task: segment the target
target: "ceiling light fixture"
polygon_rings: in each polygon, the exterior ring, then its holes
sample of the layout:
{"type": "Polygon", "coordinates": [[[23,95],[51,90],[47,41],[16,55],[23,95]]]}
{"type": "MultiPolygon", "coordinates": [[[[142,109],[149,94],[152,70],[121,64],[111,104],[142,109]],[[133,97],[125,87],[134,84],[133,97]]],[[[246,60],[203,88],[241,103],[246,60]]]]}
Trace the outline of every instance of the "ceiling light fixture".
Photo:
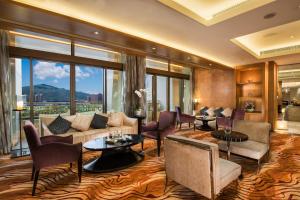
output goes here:
{"type": "Polygon", "coordinates": [[[209,62],[209,66],[212,66],[211,62],[210,64],[209,62]]]}
{"type": "Polygon", "coordinates": [[[276,16],[276,13],[274,12],[267,14],[264,16],[264,19],[270,19],[276,16]]]}
{"type": "Polygon", "coordinates": [[[294,35],[291,35],[290,38],[293,39],[294,37],[294,35]]]}
{"type": "Polygon", "coordinates": [[[187,57],[187,60],[191,60],[191,58],[189,57],[187,57]]]}
{"type": "Polygon", "coordinates": [[[97,31],[94,32],[95,35],[99,35],[99,32],[97,31]]]}
{"type": "Polygon", "coordinates": [[[156,47],[152,47],[152,50],[156,50],[156,47]]]}

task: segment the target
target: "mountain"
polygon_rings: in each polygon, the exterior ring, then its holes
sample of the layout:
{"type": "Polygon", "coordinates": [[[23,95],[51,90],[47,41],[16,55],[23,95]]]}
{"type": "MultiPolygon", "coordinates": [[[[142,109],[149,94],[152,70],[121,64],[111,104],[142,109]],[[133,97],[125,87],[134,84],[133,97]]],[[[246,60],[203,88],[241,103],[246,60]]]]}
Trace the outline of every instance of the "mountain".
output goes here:
{"type": "MultiPolygon", "coordinates": [[[[44,84],[37,84],[39,85],[34,85],[34,101],[37,102],[47,101],[48,102],[65,102],[69,101],[70,90],[69,90],[62,88],[58,88],[50,85],[44,84]]],[[[78,101],[89,101],[91,102],[99,100],[101,101],[99,102],[103,102],[103,96],[101,93],[94,95],[96,94],[90,94],[82,92],[76,92],[75,94],[77,102],[78,101]]],[[[27,95],[27,101],[29,101],[30,90],[30,86],[24,86],[23,88],[22,86],[23,95],[27,95]]]]}

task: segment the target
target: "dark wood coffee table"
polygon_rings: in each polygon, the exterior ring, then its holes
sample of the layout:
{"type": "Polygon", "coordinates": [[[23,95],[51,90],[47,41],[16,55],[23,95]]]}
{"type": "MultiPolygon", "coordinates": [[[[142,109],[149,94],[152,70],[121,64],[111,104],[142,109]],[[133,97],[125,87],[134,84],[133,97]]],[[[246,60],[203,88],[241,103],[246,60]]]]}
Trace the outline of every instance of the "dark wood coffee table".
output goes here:
{"type": "Polygon", "coordinates": [[[135,152],[131,148],[131,146],[141,143],[143,140],[143,136],[139,135],[126,135],[128,139],[125,141],[121,141],[113,144],[106,142],[110,139],[107,137],[100,137],[82,144],[84,148],[90,151],[102,151],[102,155],[97,158],[84,165],[84,171],[99,173],[104,172],[110,172],[122,169],[127,168],[136,164],[143,160],[144,157],[142,153],[135,152]]]}
{"type": "Polygon", "coordinates": [[[206,131],[212,131],[215,129],[208,125],[209,120],[210,121],[213,121],[217,119],[215,117],[203,116],[196,116],[196,118],[195,116],[196,120],[198,120],[202,121],[202,125],[198,125],[194,126],[199,130],[206,131]]]}
{"type": "Polygon", "coordinates": [[[230,143],[233,142],[242,142],[248,140],[248,136],[245,134],[239,132],[233,131],[232,130],[230,134],[226,134],[224,130],[217,130],[219,131],[214,131],[211,133],[212,137],[225,141],[227,141],[227,159],[231,158],[230,157],[230,143]]]}

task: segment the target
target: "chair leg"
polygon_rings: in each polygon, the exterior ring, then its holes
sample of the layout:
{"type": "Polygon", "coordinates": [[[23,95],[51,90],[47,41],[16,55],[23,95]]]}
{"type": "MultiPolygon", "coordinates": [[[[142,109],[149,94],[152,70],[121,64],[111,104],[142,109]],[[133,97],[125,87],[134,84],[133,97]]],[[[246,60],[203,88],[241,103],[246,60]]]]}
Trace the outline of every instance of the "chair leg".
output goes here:
{"type": "Polygon", "coordinates": [[[164,193],[165,193],[167,188],[168,180],[167,173],[166,175],[165,182],[164,193]]]}
{"type": "Polygon", "coordinates": [[[34,177],[34,181],[32,191],[32,196],[36,195],[35,194],[35,192],[36,186],[38,181],[39,173],[40,170],[35,170],[34,177]]]}
{"type": "Polygon", "coordinates": [[[189,129],[190,127],[190,121],[189,123],[189,129]]]}
{"type": "Polygon", "coordinates": [[[70,163],[70,168],[72,168],[72,163],[70,163]]]}
{"type": "Polygon", "coordinates": [[[33,164],[32,168],[31,181],[32,181],[34,177],[35,169],[34,165],[33,164]]]}
{"type": "Polygon", "coordinates": [[[179,129],[181,130],[182,123],[180,121],[180,125],[179,129]]]}
{"type": "Polygon", "coordinates": [[[194,127],[193,125],[194,131],[196,130],[196,126],[194,122],[194,127]]]}
{"type": "Polygon", "coordinates": [[[257,163],[258,165],[257,171],[257,175],[260,171],[261,163],[261,160],[259,158],[257,163]]]}
{"type": "Polygon", "coordinates": [[[144,150],[144,140],[143,142],[142,140],[141,145],[142,150],[144,150]]]}
{"type": "Polygon", "coordinates": [[[82,169],[82,153],[81,151],[78,161],[78,173],[79,183],[81,183],[82,169]]]}
{"type": "Polygon", "coordinates": [[[157,149],[158,157],[160,157],[160,153],[161,141],[160,136],[157,141],[157,149]]]}

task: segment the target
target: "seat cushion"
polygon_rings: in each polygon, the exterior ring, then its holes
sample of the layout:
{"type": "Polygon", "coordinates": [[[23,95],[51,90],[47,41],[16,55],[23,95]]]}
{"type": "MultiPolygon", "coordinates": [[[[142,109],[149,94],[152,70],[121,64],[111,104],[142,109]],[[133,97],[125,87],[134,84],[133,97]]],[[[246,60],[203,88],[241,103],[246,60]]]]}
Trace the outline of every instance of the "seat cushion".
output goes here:
{"type": "Polygon", "coordinates": [[[220,178],[220,190],[227,186],[229,184],[233,181],[237,179],[240,176],[241,172],[241,166],[233,162],[226,160],[220,158],[219,160],[220,178]]]}
{"type": "MultiPolygon", "coordinates": [[[[231,142],[230,147],[230,151],[235,154],[240,155],[254,159],[258,159],[257,160],[261,158],[265,155],[268,150],[268,145],[263,143],[255,142],[257,141],[248,140],[247,141],[241,142],[231,142]]],[[[221,141],[219,144],[219,149],[224,150],[222,151],[227,151],[227,144],[225,141],[221,141]]]]}
{"type": "Polygon", "coordinates": [[[124,134],[135,134],[134,131],[133,127],[129,126],[122,126],[118,127],[109,127],[108,129],[110,133],[113,133],[119,131],[117,130],[121,130],[121,133],[124,134]]]}

